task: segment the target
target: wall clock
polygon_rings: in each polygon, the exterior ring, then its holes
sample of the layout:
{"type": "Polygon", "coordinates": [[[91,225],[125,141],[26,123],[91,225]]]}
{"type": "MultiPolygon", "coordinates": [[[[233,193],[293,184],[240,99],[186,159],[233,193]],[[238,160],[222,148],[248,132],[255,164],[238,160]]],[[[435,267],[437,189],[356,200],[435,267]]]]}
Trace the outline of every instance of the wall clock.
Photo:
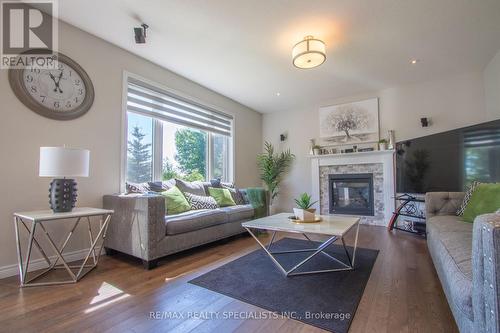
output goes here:
{"type": "Polygon", "coordinates": [[[86,113],[92,105],[94,100],[94,90],[92,82],[90,78],[83,68],[70,58],[60,53],[54,53],[56,56],[56,68],[50,69],[31,67],[23,69],[9,69],[9,80],[11,87],[18,98],[23,104],[38,114],[52,119],[61,120],[69,120],[77,118],[86,113]]]}

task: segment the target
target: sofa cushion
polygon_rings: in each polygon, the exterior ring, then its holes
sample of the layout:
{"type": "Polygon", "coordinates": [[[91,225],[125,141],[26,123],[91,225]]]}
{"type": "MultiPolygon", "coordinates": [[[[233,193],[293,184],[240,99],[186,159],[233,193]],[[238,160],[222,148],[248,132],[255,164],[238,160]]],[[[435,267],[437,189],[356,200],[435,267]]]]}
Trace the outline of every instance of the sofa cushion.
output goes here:
{"type": "Polygon", "coordinates": [[[240,191],[240,190],[233,188],[227,188],[224,185],[223,188],[225,188],[230,192],[232,198],[236,205],[245,205],[246,203],[244,199],[243,195],[240,191]]]}
{"type": "Polygon", "coordinates": [[[127,194],[134,193],[145,193],[151,190],[148,183],[140,183],[126,182],[126,192],[127,194]]]}
{"type": "Polygon", "coordinates": [[[240,205],[230,206],[221,208],[219,209],[223,211],[227,214],[228,218],[228,222],[232,222],[250,219],[254,217],[254,210],[252,206],[248,204],[249,205],[240,205]]]}
{"type": "Polygon", "coordinates": [[[439,233],[443,231],[452,232],[450,231],[461,232],[472,232],[472,227],[470,223],[463,222],[460,217],[452,215],[437,215],[427,219],[426,223],[426,227],[427,233],[439,233]]]}
{"type": "Polygon", "coordinates": [[[169,179],[171,180],[164,181],[148,182],[149,187],[151,191],[156,192],[163,192],[168,190],[175,186],[175,179],[169,179]]]}
{"type": "Polygon", "coordinates": [[[236,205],[228,189],[221,188],[217,188],[209,187],[209,195],[214,198],[217,203],[220,207],[232,206],[236,205]]]}
{"type": "Polygon", "coordinates": [[[194,210],[174,215],[168,215],[165,217],[166,229],[166,235],[173,235],[198,230],[228,222],[228,215],[219,209],[213,210],[194,210]]]}
{"type": "Polygon", "coordinates": [[[456,214],[458,207],[462,204],[464,196],[464,192],[428,192],[425,199],[426,213],[427,218],[429,218],[438,215],[452,215],[456,214]]]}
{"type": "Polygon", "coordinates": [[[189,193],[184,193],[185,196],[190,205],[192,210],[209,209],[215,209],[220,208],[215,200],[215,199],[209,196],[200,196],[189,193]]]}
{"type": "Polygon", "coordinates": [[[196,181],[192,182],[184,181],[185,180],[176,179],[176,186],[184,193],[190,193],[195,195],[206,196],[205,188],[203,182],[196,181]]]}
{"type": "Polygon", "coordinates": [[[211,186],[209,187],[220,188],[221,188],[221,180],[220,178],[218,179],[214,179],[210,180],[211,186]]]}
{"type": "Polygon", "coordinates": [[[428,242],[431,242],[430,247],[434,250],[433,257],[437,271],[441,272],[440,277],[443,287],[447,293],[449,303],[453,302],[455,306],[471,320],[473,319],[472,300],[472,224],[461,221],[460,217],[451,216],[435,216],[427,220],[428,242]]]}
{"type": "Polygon", "coordinates": [[[159,193],[165,197],[165,201],[166,213],[168,215],[173,215],[177,214],[191,210],[191,207],[189,203],[186,199],[183,193],[175,186],[170,189],[166,191],[159,193]]]}

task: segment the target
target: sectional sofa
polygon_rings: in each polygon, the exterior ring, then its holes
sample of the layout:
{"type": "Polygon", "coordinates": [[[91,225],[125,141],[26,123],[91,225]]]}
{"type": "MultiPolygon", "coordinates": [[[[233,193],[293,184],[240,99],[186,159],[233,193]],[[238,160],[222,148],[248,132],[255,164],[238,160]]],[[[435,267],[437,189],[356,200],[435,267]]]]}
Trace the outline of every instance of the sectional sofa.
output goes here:
{"type": "Polygon", "coordinates": [[[460,217],[455,214],[464,197],[464,193],[458,192],[428,192],[426,196],[427,242],[429,250],[444,291],[460,332],[469,332],[480,333],[485,332],[500,333],[500,304],[499,300],[500,282],[500,212],[478,216],[473,223],[463,222],[460,217]]]}
{"type": "MultiPolygon", "coordinates": [[[[254,208],[248,201],[245,190],[239,189],[245,201],[243,204],[215,209],[199,209],[173,215],[168,214],[165,207],[165,197],[153,191],[146,190],[142,193],[135,193],[108,195],[103,196],[103,207],[114,210],[105,243],[105,249],[108,254],[118,251],[141,259],[146,269],[156,268],[159,258],[204,244],[230,237],[245,232],[240,223],[254,219],[254,208]]],[[[172,182],[163,182],[163,187],[172,186],[172,182]]],[[[204,183],[205,188],[211,183],[204,183]]]]}

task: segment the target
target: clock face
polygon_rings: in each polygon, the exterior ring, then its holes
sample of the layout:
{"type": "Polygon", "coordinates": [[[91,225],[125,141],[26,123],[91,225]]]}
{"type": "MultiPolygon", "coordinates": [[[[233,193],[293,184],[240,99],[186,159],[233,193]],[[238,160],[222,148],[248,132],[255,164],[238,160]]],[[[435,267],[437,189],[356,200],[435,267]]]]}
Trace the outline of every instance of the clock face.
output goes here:
{"type": "Polygon", "coordinates": [[[30,67],[23,69],[9,69],[9,82],[14,93],[25,106],[40,115],[49,118],[59,120],[69,120],[77,118],[85,114],[92,106],[94,99],[94,89],[91,79],[82,67],[72,59],[60,53],[55,52],[54,55],[55,66],[50,68],[30,67]]]}
{"type": "Polygon", "coordinates": [[[85,99],[87,91],[83,80],[77,71],[63,62],[59,61],[55,64],[57,69],[42,69],[34,67],[24,69],[22,76],[23,83],[25,90],[31,97],[34,101],[43,106],[54,111],[63,113],[72,111],[81,106],[85,99]]]}

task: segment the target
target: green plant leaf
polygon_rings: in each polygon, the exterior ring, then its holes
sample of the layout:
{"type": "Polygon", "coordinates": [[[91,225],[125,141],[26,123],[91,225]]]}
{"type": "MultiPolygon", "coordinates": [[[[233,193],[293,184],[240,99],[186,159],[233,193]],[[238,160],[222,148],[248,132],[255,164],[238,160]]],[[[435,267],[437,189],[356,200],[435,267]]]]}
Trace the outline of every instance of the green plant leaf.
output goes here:
{"type": "Polygon", "coordinates": [[[264,153],[257,156],[257,162],[260,172],[260,178],[265,184],[273,200],[278,194],[278,189],[283,176],[289,169],[295,157],[288,149],[278,154],[275,153],[273,145],[266,141],[264,145],[264,153]]]}

